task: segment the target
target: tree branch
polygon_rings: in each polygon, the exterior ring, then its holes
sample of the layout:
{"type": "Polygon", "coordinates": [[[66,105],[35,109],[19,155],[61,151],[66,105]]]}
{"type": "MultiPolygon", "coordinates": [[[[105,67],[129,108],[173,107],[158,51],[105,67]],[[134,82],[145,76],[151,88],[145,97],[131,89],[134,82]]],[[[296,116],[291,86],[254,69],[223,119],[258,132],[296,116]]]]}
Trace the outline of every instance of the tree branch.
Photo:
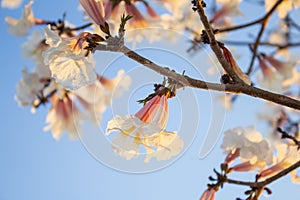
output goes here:
{"type": "Polygon", "coordinates": [[[216,39],[215,38],[214,33],[207,17],[205,14],[204,9],[200,1],[201,0],[195,0],[195,5],[197,9],[197,11],[204,26],[208,36],[210,40],[210,46],[212,50],[216,56],[218,60],[224,69],[229,75],[233,80],[233,81],[237,83],[241,83],[243,82],[237,75],[231,67],[227,62],[223,55],[223,54],[216,39]]]}
{"type": "MultiPolygon", "coordinates": [[[[274,93],[257,88],[243,83],[229,84],[225,84],[213,83],[195,79],[188,76],[179,74],[166,68],[161,66],[142,56],[127,47],[123,45],[119,45],[117,41],[113,41],[111,45],[106,45],[100,44],[94,49],[96,50],[105,51],[120,52],[131,59],[158,73],[162,75],[170,78],[177,81],[179,83],[179,87],[189,87],[210,90],[225,92],[229,92],[237,94],[241,94],[242,93],[251,96],[256,97],[285,106],[299,110],[300,110],[300,101],[291,98],[283,95],[274,93]]],[[[112,38],[110,39],[118,40],[118,38],[112,38]]]]}
{"type": "Polygon", "coordinates": [[[298,161],[289,167],[283,170],[277,174],[263,181],[257,182],[250,182],[235,180],[226,178],[224,181],[225,182],[231,184],[242,185],[251,187],[256,188],[260,188],[264,187],[269,184],[273,182],[286,175],[292,171],[300,167],[300,161],[298,161]]]}

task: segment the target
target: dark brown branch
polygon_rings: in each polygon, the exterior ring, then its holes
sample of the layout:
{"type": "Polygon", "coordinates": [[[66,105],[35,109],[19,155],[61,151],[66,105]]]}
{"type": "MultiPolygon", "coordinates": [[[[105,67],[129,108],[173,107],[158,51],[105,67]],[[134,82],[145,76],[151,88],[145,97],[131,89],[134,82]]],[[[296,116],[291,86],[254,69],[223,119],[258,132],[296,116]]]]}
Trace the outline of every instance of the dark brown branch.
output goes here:
{"type": "MultiPolygon", "coordinates": [[[[159,65],[140,55],[127,47],[123,45],[119,46],[116,41],[114,45],[105,45],[99,44],[95,50],[121,52],[125,55],[133,60],[160,74],[175,80],[180,83],[180,87],[190,87],[211,90],[240,94],[242,93],[251,96],[256,97],[285,106],[299,110],[300,110],[300,101],[291,98],[283,95],[274,93],[257,88],[243,83],[229,84],[223,84],[206,82],[201,80],[194,79],[188,76],[179,74],[166,68],[159,65]]],[[[114,39],[118,40],[117,38],[114,39]]]]}
{"type": "Polygon", "coordinates": [[[223,54],[215,37],[214,33],[207,17],[205,14],[204,9],[200,1],[198,0],[195,1],[195,6],[197,7],[197,11],[204,26],[208,36],[210,40],[210,46],[217,58],[220,63],[224,69],[229,75],[233,80],[233,81],[237,83],[241,83],[243,82],[237,75],[231,67],[227,62],[223,55],[223,54]]]}
{"type": "Polygon", "coordinates": [[[291,172],[299,167],[300,167],[300,161],[298,161],[289,167],[283,170],[277,174],[263,181],[257,182],[250,182],[235,180],[226,178],[225,181],[226,182],[230,184],[242,185],[251,187],[256,188],[260,188],[264,187],[269,184],[275,181],[291,172]]]}
{"type": "MultiPolygon", "coordinates": [[[[297,43],[290,43],[282,44],[266,42],[261,42],[257,44],[260,46],[265,46],[276,47],[280,49],[288,48],[291,47],[295,47],[300,46],[300,43],[296,42],[297,43]]],[[[254,43],[253,42],[239,41],[223,40],[225,41],[221,41],[221,42],[226,44],[228,45],[245,46],[254,45],[254,43]]]]}
{"type": "Polygon", "coordinates": [[[300,149],[300,141],[297,140],[294,136],[290,135],[286,132],[284,131],[279,127],[278,126],[277,130],[280,134],[281,132],[281,138],[284,139],[289,139],[294,142],[294,144],[298,146],[298,149],[300,149]]]}
{"type": "Polygon", "coordinates": [[[251,74],[255,59],[257,55],[258,43],[259,45],[260,40],[265,29],[266,23],[268,21],[264,21],[261,25],[261,27],[258,34],[255,42],[252,49],[252,56],[248,69],[246,74],[249,75],[251,74]]]}

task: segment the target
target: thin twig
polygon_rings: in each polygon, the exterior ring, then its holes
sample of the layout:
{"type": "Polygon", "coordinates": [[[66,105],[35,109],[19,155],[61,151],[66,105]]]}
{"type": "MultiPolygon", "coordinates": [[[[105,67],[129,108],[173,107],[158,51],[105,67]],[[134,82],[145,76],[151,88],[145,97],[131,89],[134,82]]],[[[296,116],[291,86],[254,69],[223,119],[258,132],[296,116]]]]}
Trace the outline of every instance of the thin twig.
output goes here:
{"type": "MultiPolygon", "coordinates": [[[[265,42],[261,42],[257,44],[260,46],[267,46],[276,47],[280,49],[288,48],[291,47],[295,47],[300,46],[300,42],[292,43],[281,44],[275,43],[265,42]]],[[[220,42],[227,44],[228,45],[245,46],[249,46],[249,45],[253,46],[254,44],[254,42],[240,41],[233,41],[229,40],[225,40],[220,42]]]]}
{"type": "Polygon", "coordinates": [[[251,26],[258,24],[260,24],[267,20],[273,13],[277,8],[284,0],[278,0],[270,10],[262,17],[258,19],[251,22],[240,25],[235,26],[227,28],[220,29],[219,28],[218,33],[225,32],[233,31],[237,30],[251,26]]]}
{"type": "Polygon", "coordinates": [[[289,139],[294,142],[294,144],[298,146],[298,149],[300,149],[300,141],[297,140],[294,136],[290,135],[286,132],[284,131],[279,127],[278,126],[277,130],[280,134],[281,132],[281,138],[283,139],[287,139],[285,138],[289,139]]]}
{"type": "Polygon", "coordinates": [[[258,45],[265,29],[266,25],[266,21],[264,21],[261,25],[261,27],[258,34],[256,38],[256,40],[252,48],[252,56],[248,69],[246,74],[249,75],[251,74],[255,59],[257,55],[257,53],[258,45]]]}
{"type": "Polygon", "coordinates": [[[235,180],[226,178],[225,181],[227,183],[231,184],[242,185],[251,187],[256,188],[260,188],[264,187],[269,184],[277,180],[286,175],[292,171],[300,167],[300,161],[297,161],[297,162],[273,176],[263,181],[257,182],[250,182],[235,180]]]}

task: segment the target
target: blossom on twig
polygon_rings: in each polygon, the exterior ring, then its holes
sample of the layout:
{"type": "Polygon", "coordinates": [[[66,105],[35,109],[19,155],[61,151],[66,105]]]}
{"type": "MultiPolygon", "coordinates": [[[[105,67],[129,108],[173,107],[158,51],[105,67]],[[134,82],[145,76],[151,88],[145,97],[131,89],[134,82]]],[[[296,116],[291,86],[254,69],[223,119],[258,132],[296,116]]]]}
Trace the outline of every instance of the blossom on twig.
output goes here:
{"type": "Polygon", "coordinates": [[[127,159],[131,159],[140,155],[140,145],[144,146],[146,150],[146,157],[144,161],[147,162],[154,156],[157,160],[166,160],[178,154],[183,147],[183,142],[176,132],[169,132],[165,131],[168,119],[168,102],[169,94],[163,94],[161,95],[156,95],[143,106],[143,108],[134,115],[128,115],[124,117],[120,116],[115,116],[112,120],[108,122],[106,133],[108,135],[115,131],[121,131],[112,139],[112,145],[116,154],[127,159]]]}
{"type": "Polygon", "coordinates": [[[25,5],[25,7],[23,11],[22,17],[18,20],[14,18],[10,17],[6,17],[5,20],[5,21],[8,26],[8,32],[13,35],[20,37],[23,37],[27,35],[28,33],[28,29],[34,26],[35,24],[35,20],[33,12],[31,7],[33,3],[33,1],[30,1],[29,3],[25,5]]]}
{"type": "Polygon", "coordinates": [[[224,134],[223,142],[221,147],[226,155],[227,153],[228,161],[226,162],[232,162],[232,158],[236,158],[239,157],[242,162],[236,166],[232,167],[233,170],[240,171],[247,171],[255,169],[255,168],[262,169],[273,162],[273,156],[272,149],[268,141],[262,138],[261,134],[253,127],[249,127],[243,128],[239,127],[226,131],[224,134]],[[234,153],[238,152],[238,156],[234,153]],[[229,156],[228,155],[233,155],[229,156]]]}
{"type": "Polygon", "coordinates": [[[87,50],[86,52],[85,48],[88,44],[85,40],[92,35],[89,33],[82,33],[76,37],[65,38],[58,36],[58,34],[53,31],[48,26],[45,30],[46,43],[51,47],[43,53],[44,59],[44,63],[49,66],[51,73],[52,77],[58,82],[62,84],[66,89],[75,90],[81,87],[92,83],[96,81],[97,79],[96,73],[94,71],[94,63],[93,59],[91,55],[86,56],[87,50]]]}
{"type": "Polygon", "coordinates": [[[23,76],[23,78],[18,82],[16,90],[17,95],[16,93],[15,99],[21,107],[22,106],[32,105],[35,100],[41,95],[41,90],[43,89],[44,85],[45,84],[41,81],[41,77],[36,73],[28,73],[27,69],[26,68],[22,70],[23,76]]]}

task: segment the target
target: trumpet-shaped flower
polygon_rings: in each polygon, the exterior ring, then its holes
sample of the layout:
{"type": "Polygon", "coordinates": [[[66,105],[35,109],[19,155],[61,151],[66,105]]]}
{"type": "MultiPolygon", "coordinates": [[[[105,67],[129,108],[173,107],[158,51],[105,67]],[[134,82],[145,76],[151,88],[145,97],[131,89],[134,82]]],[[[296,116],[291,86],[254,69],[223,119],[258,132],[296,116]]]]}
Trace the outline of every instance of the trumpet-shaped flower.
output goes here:
{"type": "Polygon", "coordinates": [[[225,47],[222,48],[224,56],[226,60],[233,70],[241,80],[245,83],[249,85],[251,84],[251,81],[248,75],[244,74],[236,62],[230,51],[225,47]]]}
{"type": "Polygon", "coordinates": [[[16,93],[15,99],[21,107],[22,106],[32,105],[35,99],[37,99],[40,94],[41,94],[41,90],[43,89],[44,85],[41,80],[40,76],[36,73],[31,73],[29,74],[26,68],[22,70],[23,76],[23,77],[19,82],[16,89],[17,91],[17,95],[16,93]]]}
{"type": "Polygon", "coordinates": [[[143,106],[143,108],[134,115],[128,115],[124,117],[119,116],[115,116],[113,120],[109,121],[107,126],[106,133],[108,135],[116,130],[121,132],[113,138],[112,143],[113,148],[116,154],[127,159],[131,159],[140,155],[139,149],[140,145],[144,146],[146,149],[146,157],[144,161],[147,162],[154,156],[157,160],[164,160],[169,159],[173,156],[177,155],[181,150],[183,146],[183,142],[176,132],[168,132],[164,131],[168,118],[168,101],[167,103],[168,96],[164,95],[156,95],[143,106]]]}
{"type": "Polygon", "coordinates": [[[263,55],[264,59],[272,65],[277,71],[279,73],[283,76],[284,80],[282,83],[283,86],[288,86],[298,81],[300,75],[296,68],[295,70],[296,60],[292,59],[289,60],[291,61],[285,62],[281,61],[272,57],[267,55],[263,55]]]}
{"type": "Polygon", "coordinates": [[[65,38],[59,37],[58,34],[53,31],[48,26],[45,30],[46,43],[51,47],[43,53],[44,63],[49,66],[52,76],[55,80],[63,85],[67,89],[75,90],[81,87],[92,83],[96,81],[97,79],[96,73],[94,71],[94,62],[91,56],[86,56],[86,52],[84,48],[87,44],[86,39],[91,35],[88,33],[81,33],[78,37],[65,38]]]}
{"type": "Polygon", "coordinates": [[[213,200],[215,199],[215,195],[216,191],[214,188],[208,188],[208,189],[204,191],[204,192],[200,198],[199,200],[213,200]]]}
{"type": "Polygon", "coordinates": [[[79,133],[78,127],[82,116],[80,112],[77,107],[73,104],[73,102],[70,97],[66,96],[62,98],[62,99],[57,96],[53,96],[51,99],[52,103],[52,106],[47,116],[46,121],[48,124],[44,129],[44,131],[48,131],[51,130],[52,134],[53,137],[58,140],[62,135],[64,131],[68,131],[70,139],[74,139],[78,137],[79,133]]]}
{"type": "Polygon", "coordinates": [[[296,63],[297,62],[283,62],[276,59],[270,56],[266,55],[264,55],[265,60],[269,62],[285,79],[291,78],[293,75],[292,69],[293,69],[296,63]]]}
{"type": "Polygon", "coordinates": [[[14,9],[17,8],[22,4],[23,0],[2,0],[1,3],[1,7],[6,8],[14,9]]]}
{"type": "Polygon", "coordinates": [[[14,18],[10,17],[6,17],[5,20],[5,21],[8,26],[8,32],[13,35],[20,37],[26,36],[28,33],[28,29],[34,26],[35,24],[35,20],[31,6],[32,6],[33,2],[34,1],[30,1],[25,7],[21,19],[18,20],[14,18]]]}
{"type": "Polygon", "coordinates": [[[81,4],[85,11],[92,20],[98,25],[105,25],[105,21],[104,17],[105,15],[104,10],[104,6],[102,0],[79,0],[81,4]]]}
{"type": "Polygon", "coordinates": [[[135,2],[134,1],[130,1],[122,2],[123,1],[116,2],[109,0],[104,0],[105,10],[106,15],[105,18],[111,20],[115,21],[119,21],[120,16],[125,13],[134,17],[129,21],[129,25],[130,25],[129,29],[133,27],[134,28],[142,28],[146,27],[149,23],[147,23],[153,20],[158,20],[159,16],[149,4],[150,3],[144,3],[144,4],[146,8],[147,16],[143,15],[135,4],[135,2]],[[148,20],[148,16],[151,17],[148,20]]]}
{"type": "Polygon", "coordinates": [[[261,73],[258,75],[257,80],[261,87],[265,89],[267,89],[271,91],[281,93],[282,91],[282,85],[283,77],[273,68],[267,65],[264,60],[260,59],[259,60],[259,65],[261,69],[261,73]]]}
{"type": "Polygon", "coordinates": [[[219,0],[216,2],[222,4],[222,7],[212,16],[211,23],[219,27],[225,27],[231,25],[232,23],[230,19],[230,17],[231,17],[242,14],[241,13],[241,12],[238,8],[238,6],[241,1],[242,0],[219,0]]]}
{"type": "MultiPolygon", "coordinates": [[[[298,148],[298,146],[294,146],[287,144],[283,144],[283,143],[276,146],[277,154],[277,163],[269,168],[266,169],[260,172],[261,173],[257,176],[260,178],[267,178],[273,175],[278,173],[284,169],[288,168],[289,167],[295,163],[300,160],[300,152],[298,148]]],[[[289,175],[291,175],[292,181],[296,182],[294,183],[299,183],[299,178],[296,173],[296,171],[294,171],[289,175]]]]}
{"type": "MultiPolygon", "coordinates": [[[[264,140],[259,132],[253,127],[249,127],[243,128],[239,127],[234,129],[226,131],[224,134],[223,142],[221,146],[225,154],[231,154],[236,156],[235,153],[237,150],[239,155],[240,160],[244,163],[243,166],[236,166],[236,168],[245,169],[263,168],[267,165],[273,163],[273,157],[272,150],[267,140],[264,140]]],[[[241,171],[240,169],[236,171],[241,171]]]]}

